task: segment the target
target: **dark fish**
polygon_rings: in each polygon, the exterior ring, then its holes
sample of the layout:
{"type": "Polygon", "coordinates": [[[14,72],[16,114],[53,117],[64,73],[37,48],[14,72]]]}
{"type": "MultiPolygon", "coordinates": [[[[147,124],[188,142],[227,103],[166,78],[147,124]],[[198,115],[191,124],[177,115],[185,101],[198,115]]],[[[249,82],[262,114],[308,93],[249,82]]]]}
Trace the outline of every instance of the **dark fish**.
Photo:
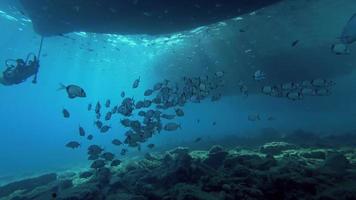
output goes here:
{"type": "Polygon", "coordinates": [[[112,102],[108,99],[105,104],[106,107],[109,108],[111,103],[112,102]]]}
{"type": "Polygon", "coordinates": [[[88,148],[88,154],[91,155],[97,155],[101,154],[101,153],[103,150],[100,146],[96,145],[90,145],[88,148]]]}
{"type": "Polygon", "coordinates": [[[103,158],[107,161],[112,161],[114,159],[115,155],[113,153],[109,152],[105,152],[100,156],[103,158]]]}
{"type": "Polygon", "coordinates": [[[146,112],[141,110],[141,111],[138,112],[138,114],[139,116],[144,117],[146,114],[146,112]]]}
{"type": "Polygon", "coordinates": [[[51,195],[53,199],[56,199],[57,197],[57,193],[53,192],[51,195]]]}
{"type": "Polygon", "coordinates": [[[96,160],[91,164],[91,168],[95,169],[99,169],[104,167],[105,165],[105,161],[103,160],[96,160]]]}
{"type": "Polygon", "coordinates": [[[87,109],[89,111],[91,111],[92,107],[92,105],[93,104],[89,103],[87,109]]]}
{"type": "Polygon", "coordinates": [[[140,77],[134,81],[132,87],[133,89],[134,87],[134,89],[138,87],[140,82],[140,77]]]}
{"type": "Polygon", "coordinates": [[[116,146],[118,146],[122,144],[123,143],[119,140],[117,139],[113,139],[115,140],[112,140],[112,144],[116,146]]]}
{"type": "Polygon", "coordinates": [[[92,140],[93,138],[93,134],[92,136],[91,134],[87,136],[88,141],[89,140],[92,140]]]}
{"type": "Polygon", "coordinates": [[[181,125],[179,124],[175,124],[177,123],[169,122],[171,123],[167,123],[164,127],[164,130],[169,131],[174,131],[178,129],[179,127],[181,130],[181,125]]]}
{"type": "Polygon", "coordinates": [[[125,127],[130,127],[131,121],[131,120],[126,118],[121,120],[120,119],[120,123],[125,127]]]}
{"type": "Polygon", "coordinates": [[[83,127],[79,126],[79,135],[81,136],[85,136],[85,131],[83,127]]]}
{"type": "Polygon", "coordinates": [[[123,162],[121,160],[117,159],[113,160],[112,159],[111,166],[112,167],[118,166],[123,162]]]}
{"type": "Polygon", "coordinates": [[[147,147],[151,149],[155,147],[155,144],[151,144],[153,143],[147,145],[147,147]]]}
{"type": "Polygon", "coordinates": [[[299,40],[294,40],[296,41],[292,42],[291,46],[294,47],[299,43],[299,40]]]}
{"type": "Polygon", "coordinates": [[[152,102],[151,100],[144,100],[143,105],[143,107],[147,108],[151,106],[152,102]]]}
{"type": "Polygon", "coordinates": [[[184,111],[182,109],[178,108],[179,109],[175,109],[176,114],[179,118],[180,117],[184,116],[184,111]]]}
{"type": "Polygon", "coordinates": [[[75,149],[79,147],[80,145],[81,144],[75,141],[71,141],[69,142],[65,145],[65,146],[69,148],[75,149]]]}
{"type": "Polygon", "coordinates": [[[124,154],[125,156],[128,151],[128,149],[122,149],[120,153],[120,155],[124,156],[124,154]]]}
{"type": "Polygon", "coordinates": [[[112,108],[112,113],[116,113],[118,110],[118,106],[114,106],[113,110],[112,108]]]}
{"type": "Polygon", "coordinates": [[[161,89],[163,85],[162,83],[157,83],[155,84],[153,89],[156,91],[161,89]]]}
{"type": "Polygon", "coordinates": [[[60,88],[57,90],[61,90],[65,89],[67,93],[69,98],[71,99],[78,98],[76,97],[82,98],[86,97],[86,93],[80,86],[74,85],[70,85],[66,86],[62,84],[60,84],[60,88]]]}
{"type": "Polygon", "coordinates": [[[103,125],[103,123],[99,120],[95,121],[94,123],[98,129],[101,129],[103,125]]]}
{"type": "Polygon", "coordinates": [[[123,99],[125,96],[125,92],[123,90],[120,95],[123,99]]]}
{"type": "Polygon", "coordinates": [[[112,115],[112,113],[110,112],[108,112],[105,117],[105,120],[108,121],[111,119],[112,115]]]}
{"type": "Polygon", "coordinates": [[[93,172],[89,171],[85,171],[87,172],[83,172],[78,176],[81,178],[88,178],[92,176],[93,174],[93,172]]]}
{"type": "Polygon", "coordinates": [[[162,114],[161,116],[163,119],[167,119],[170,120],[174,119],[175,115],[162,114]]]}
{"type": "Polygon", "coordinates": [[[97,102],[95,109],[95,113],[98,113],[96,114],[100,113],[101,107],[101,106],[100,102],[97,102]]]}
{"type": "Polygon", "coordinates": [[[62,111],[64,119],[65,118],[69,118],[70,116],[70,114],[68,110],[64,109],[62,111]]]}
{"type": "Polygon", "coordinates": [[[144,96],[148,96],[152,95],[153,91],[152,89],[149,89],[144,92],[144,96]]]}
{"type": "Polygon", "coordinates": [[[215,121],[211,124],[214,126],[217,124],[215,121]]]}
{"type": "Polygon", "coordinates": [[[200,123],[200,119],[195,120],[198,122],[196,123],[200,123]]]}
{"type": "Polygon", "coordinates": [[[203,138],[199,137],[195,139],[194,142],[197,143],[201,141],[202,139],[203,138]]]}
{"type": "Polygon", "coordinates": [[[104,126],[100,129],[101,134],[102,133],[105,133],[109,131],[111,127],[106,125],[104,126]]]}

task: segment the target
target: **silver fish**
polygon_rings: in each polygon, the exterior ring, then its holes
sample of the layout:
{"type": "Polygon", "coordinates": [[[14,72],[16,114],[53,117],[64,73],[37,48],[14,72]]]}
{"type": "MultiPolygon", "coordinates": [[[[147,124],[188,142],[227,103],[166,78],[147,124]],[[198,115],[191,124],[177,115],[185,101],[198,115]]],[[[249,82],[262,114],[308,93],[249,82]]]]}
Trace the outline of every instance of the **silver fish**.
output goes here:
{"type": "Polygon", "coordinates": [[[319,88],[321,89],[316,89],[315,92],[316,95],[319,96],[327,96],[331,95],[331,91],[329,89],[325,88],[319,88]]]}
{"type": "Polygon", "coordinates": [[[302,100],[303,98],[303,97],[302,93],[298,92],[288,92],[286,96],[287,96],[287,98],[294,101],[298,100],[302,100]]]}
{"type": "Polygon", "coordinates": [[[316,95],[316,93],[314,89],[310,88],[304,88],[301,90],[301,94],[304,96],[312,96],[316,95]]]}
{"type": "Polygon", "coordinates": [[[268,95],[270,95],[272,92],[272,86],[265,86],[263,87],[262,88],[262,93],[268,95]]]}
{"type": "Polygon", "coordinates": [[[254,73],[253,78],[255,81],[261,81],[265,79],[266,77],[265,73],[260,70],[258,70],[254,73]]]}

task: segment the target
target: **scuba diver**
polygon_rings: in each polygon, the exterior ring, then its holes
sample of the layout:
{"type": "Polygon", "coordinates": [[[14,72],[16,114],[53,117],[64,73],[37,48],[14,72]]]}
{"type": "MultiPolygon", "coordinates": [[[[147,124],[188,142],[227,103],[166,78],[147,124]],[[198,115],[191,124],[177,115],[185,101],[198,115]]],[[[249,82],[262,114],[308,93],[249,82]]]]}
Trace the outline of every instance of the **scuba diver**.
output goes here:
{"type": "Polygon", "coordinates": [[[32,83],[35,84],[37,83],[37,75],[40,67],[39,62],[40,62],[39,58],[41,54],[44,37],[41,37],[40,47],[37,56],[33,53],[28,54],[26,60],[20,59],[15,60],[11,59],[6,60],[5,62],[6,70],[1,73],[0,74],[0,84],[7,86],[14,85],[22,83],[32,76],[34,77],[32,83]],[[30,58],[33,57],[33,59],[30,58]]]}
{"type": "Polygon", "coordinates": [[[39,68],[39,61],[36,56],[37,55],[31,54],[29,54],[25,62],[23,59],[11,60],[10,59],[5,62],[5,64],[7,68],[0,75],[0,84],[2,84],[6,86],[19,84],[27,80],[29,77],[34,76],[33,83],[37,83],[37,75],[39,68]],[[30,58],[32,55],[34,59],[30,60],[30,58]]]}

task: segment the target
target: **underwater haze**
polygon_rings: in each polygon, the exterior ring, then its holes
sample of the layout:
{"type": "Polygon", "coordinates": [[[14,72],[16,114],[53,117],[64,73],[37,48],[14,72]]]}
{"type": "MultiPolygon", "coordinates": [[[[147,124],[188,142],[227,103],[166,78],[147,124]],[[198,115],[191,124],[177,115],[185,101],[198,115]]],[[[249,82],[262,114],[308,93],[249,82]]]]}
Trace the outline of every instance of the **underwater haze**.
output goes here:
{"type": "MultiPolygon", "coordinates": [[[[188,147],[192,150],[208,150],[213,144],[225,147],[248,146],[254,144],[249,139],[269,131],[284,138],[297,132],[310,133],[318,137],[356,134],[356,43],[347,44],[348,53],[341,55],[333,51],[332,45],[339,44],[342,31],[356,11],[356,2],[352,0],[285,0],[240,16],[191,30],[162,35],[128,35],[76,32],[44,38],[41,53],[37,84],[32,84],[32,76],[23,83],[9,86],[0,85],[0,185],[46,173],[77,172],[93,168],[93,160],[88,160],[88,146],[98,145],[121,161],[139,159],[150,153],[167,151],[180,146],[188,147]],[[156,122],[149,135],[143,136],[143,123],[149,109],[161,113],[156,122]],[[164,104],[155,103],[143,109],[137,109],[137,102],[144,100],[152,101],[157,97],[171,99],[164,104]],[[85,91],[86,97],[69,98],[69,86],[78,86],[85,91]],[[152,95],[143,95],[158,82],[171,91],[166,95],[161,88],[154,90],[152,95]],[[97,119],[110,127],[108,131],[102,131],[96,126],[97,119]],[[136,119],[142,124],[140,132],[131,123],[136,119]],[[173,120],[163,119],[162,114],[175,115],[173,120]],[[127,128],[120,122],[124,119],[132,120],[127,128]],[[117,146],[112,144],[115,138],[124,144],[117,146]],[[79,148],[68,145],[71,141],[79,143],[79,148]],[[125,114],[126,107],[134,107],[131,113],[125,114]],[[113,113],[110,120],[104,119],[109,111],[113,113]],[[80,136],[79,127],[85,129],[85,136],[80,136]],[[64,109],[70,113],[69,119],[63,116],[64,109]],[[100,101],[101,111],[96,112],[95,107],[100,101]],[[146,112],[144,118],[138,114],[141,110],[146,112]],[[143,138],[131,141],[136,134],[143,138]],[[177,109],[181,109],[185,115],[179,116],[177,109]],[[110,99],[110,106],[106,107],[106,101],[110,99]],[[87,139],[87,135],[93,135],[93,139],[87,139]],[[68,88],[60,90],[61,84],[68,88]],[[88,110],[89,103],[93,108],[88,110]],[[137,88],[133,85],[138,81],[137,88]],[[164,126],[171,123],[170,127],[164,126]]],[[[21,6],[5,1],[0,4],[0,50],[1,72],[6,69],[4,62],[8,59],[25,59],[30,52],[38,54],[41,38],[33,29],[31,19],[22,14],[21,6]]],[[[355,144],[354,137],[346,141],[355,144]]],[[[303,139],[297,144],[303,147],[303,139]]]]}

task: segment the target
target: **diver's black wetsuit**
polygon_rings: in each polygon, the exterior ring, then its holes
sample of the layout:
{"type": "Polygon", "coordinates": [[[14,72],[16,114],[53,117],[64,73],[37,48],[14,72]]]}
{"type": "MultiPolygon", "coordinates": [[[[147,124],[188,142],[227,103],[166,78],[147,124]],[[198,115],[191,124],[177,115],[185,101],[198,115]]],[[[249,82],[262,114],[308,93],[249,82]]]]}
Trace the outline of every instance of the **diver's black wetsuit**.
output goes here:
{"type": "Polygon", "coordinates": [[[16,67],[12,65],[13,66],[9,66],[3,73],[3,76],[1,82],[4,85],[12,85],[19,84],[23,82],[28,78],[34,75],[38,72],[39,66],[39,62],[35,57],[34,60],[27,63],[26,63],[22,61],[18,61],[16,67]]]}

